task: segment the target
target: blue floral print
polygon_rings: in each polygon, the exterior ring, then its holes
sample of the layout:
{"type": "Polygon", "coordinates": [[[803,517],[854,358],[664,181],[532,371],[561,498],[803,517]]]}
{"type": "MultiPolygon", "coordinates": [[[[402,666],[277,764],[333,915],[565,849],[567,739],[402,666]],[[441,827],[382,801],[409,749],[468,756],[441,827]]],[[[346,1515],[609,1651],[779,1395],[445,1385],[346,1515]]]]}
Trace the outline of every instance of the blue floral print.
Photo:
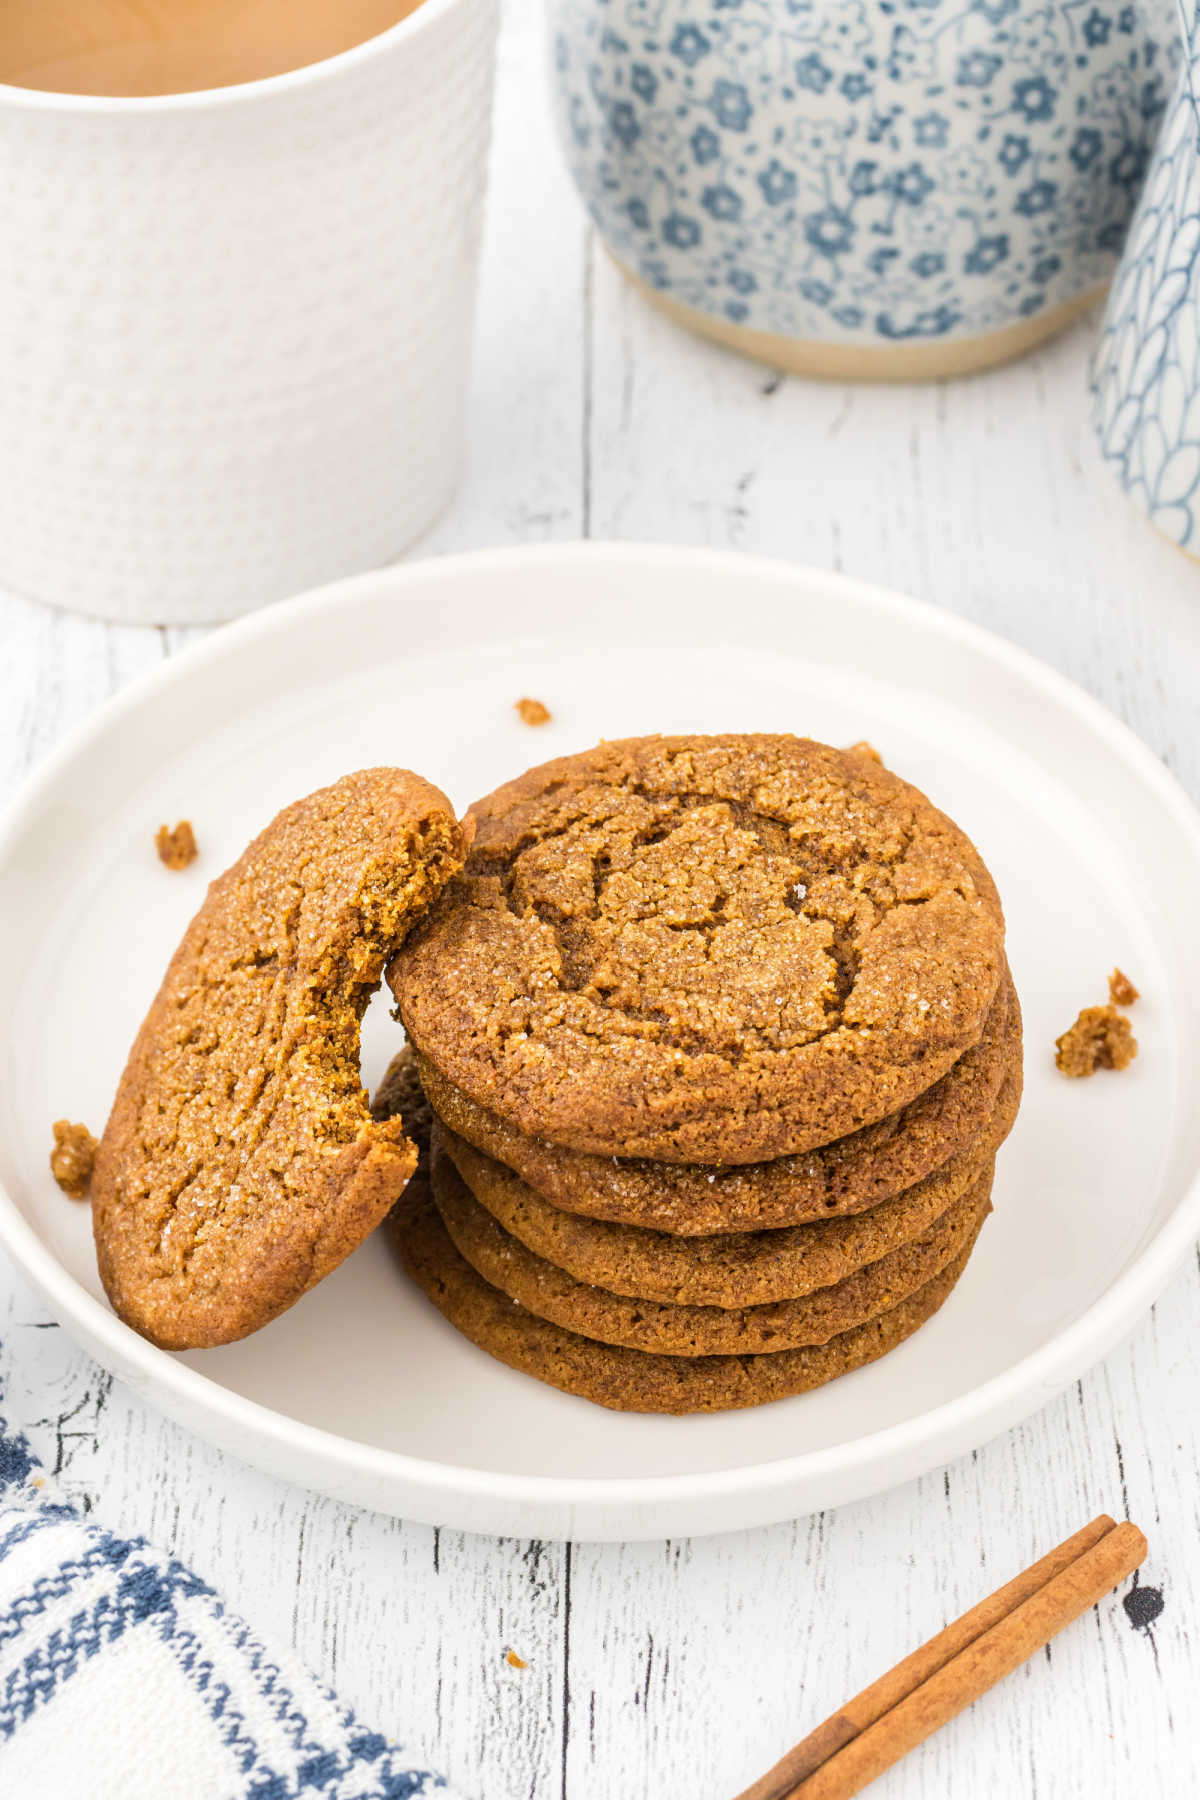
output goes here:
{"type": "Polygon", "coordinates": [[[1017,112],[1030,123],[1044,122],[1053,118],[1059,91],[1041,74],[1019,80],[1013,88],[1013,105],[1017,112]]]}
{"type": "Polygon", "coordinates": [[[754,329],[805,339],[898,342],[988,332],[1072,299],[1109,280],[1142,183],[1179,53],[1171,0],[970,0],[551,0],[558,104],[564,144],[588,205],[616,256],[656,289],[754,329]]]}
{"type": "Polygon", "coordinates": [[[1000,56],[973,49],[959,57],[955,78],[958,85],[983,88],[989,86],[996,75],[1003,66],[1003,60],[1000,56]]]}
{"type": "Polygon", "coordinates": [[[676,28],[670,42],[670,52],[687,66],[691,68],[710,52],[711,46],[710,40],[694,25],[681,23],[676,28]]]}

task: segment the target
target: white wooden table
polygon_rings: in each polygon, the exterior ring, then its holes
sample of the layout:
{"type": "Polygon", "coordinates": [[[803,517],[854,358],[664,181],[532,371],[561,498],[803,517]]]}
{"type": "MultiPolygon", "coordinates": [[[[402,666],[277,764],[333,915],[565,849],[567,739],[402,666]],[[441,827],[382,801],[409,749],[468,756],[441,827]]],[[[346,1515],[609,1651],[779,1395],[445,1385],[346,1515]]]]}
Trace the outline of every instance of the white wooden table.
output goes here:
{"type": "MultiPolygon", "coordinates": [[[[74,1348],[0,1258],[0,1338],[8,1407],[76,1498],[114,1528],[151,1535],[221,1586],[264,1634],[289,1642],[370,1722],[413,1743],[478,1800],[725,1800],[831,1708],[922,1638],[1101,1509],[1134,1517],[1151,1537],[1141,1585],[1161,1591],[1161,1615],[1150,1592],[1130,1612],[1114,1597],[879,1784],[889,1796],[1182,1796],[1200,1792],[1200,1267],[1192,1260],[1130,1342],[1037,1418],[971,1457],[878,1499],[771,1529],[701,1541],[601,1547],[481,1540],[365,1514],[264,1478],[160,1419],[74,1348]]],[[[705,543],[762,551],[887,582],[987,624],[1058,666],[1128,720],[1200,799],[1200,574],[1128,509],[1095,455],[1086,420],[1087,325],[1014,368],[956,385],[900,390],[817,386],[780,378],[678,334],[623,287],[594,242],[557,158],[544,105],[540,34],[529,0],[513,0],[502,42],[496,142],[467,473],[456,505],[418,553],[585,536],[705,543]]],[[[0,785],[9,790],[80,715],[188,640],[188,632],[108,627],[12,600],[0,602],[0,785]]]]}

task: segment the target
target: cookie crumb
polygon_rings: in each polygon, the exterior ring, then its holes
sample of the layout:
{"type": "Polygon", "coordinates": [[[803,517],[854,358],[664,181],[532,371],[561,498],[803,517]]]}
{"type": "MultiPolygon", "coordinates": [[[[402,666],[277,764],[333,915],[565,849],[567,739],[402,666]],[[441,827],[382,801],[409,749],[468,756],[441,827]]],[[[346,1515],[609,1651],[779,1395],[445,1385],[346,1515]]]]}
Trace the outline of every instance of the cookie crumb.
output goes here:
{"type": "Polygon", "coordinates": [[[1128,1021],[1119,1013],[1113,1004],[1083,1009],[1070,1029],[1056,1040],[1056,1067],[1065,1075],[1073,1078],[1090,1076],[1099,1068],[1123,1071],[1137,1055],[1137,1044],[1128,1021]]]}
{"type": "Polygon", "coordinates": [[[515,1669],[522,1670],[528,1668],[528,1663],[518,1655],[516,1651],[511,1648],[507,1650],[505,1659],[509,1666],[515,1669]]]}
{"type": "Polygon", "coordinates": [[[181,870],[189,866],[198,856],[198,848],[190,820],[180,820],[172,831],[164,824],[157,831],[155,841],[157,853],[161,862],[171,870],[181,870]]]}
{"type": "Polygon", "coordinates": [[[1109,993],[1112,1004],[1121,1007],[1129,1007],[1140,998],[1139,991],[1119,967],[1114,967],[1109,979],[1109,993]]]}
{"type": "Polygon", "coordinates": [[[534,698],[524,697],[515,702],[515,709],[524,723],[530,726],[541,726],[551,721],[552,715],[544,703],[534,698]]]}
{"type": "Polygon", "coordinates": [[[61,1119],[53,1124],[54,1147],[49,1159],[52,1174],[59,1187],[72,1199],[81,1199],[86,1196],[90,1184],[98,1141],[84,1125],[61,1119]]]}
{"type": "Polygon", "coordinates": [[[867,740],[860,740],[847,747],[845,754],[861,756],[882,766],[883,760],[881,753],[867,740]]]}

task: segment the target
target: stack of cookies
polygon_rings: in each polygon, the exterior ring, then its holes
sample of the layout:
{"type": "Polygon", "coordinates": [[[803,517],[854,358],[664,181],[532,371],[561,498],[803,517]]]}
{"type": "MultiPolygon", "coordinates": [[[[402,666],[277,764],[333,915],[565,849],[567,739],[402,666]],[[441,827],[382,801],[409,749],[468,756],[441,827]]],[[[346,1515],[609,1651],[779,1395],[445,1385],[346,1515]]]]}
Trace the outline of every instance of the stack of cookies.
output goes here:
{"type": "Polygon", "coordinates": [[[477,831],[465,868],[394,958],[388,973],[433,1118],[430,1185],[413,1184],[392,1217],[407,1267],[435,1304],[469,1339],[510,1365],[611,1408],[676,1413],[743,1407],[809,1389],[887,1353],[936,1312],[963,1270],[988,1211],[995,1154],[1013,1124],[1020,1096],[1020,1012],[1005,960],[1001,902],[977,851],[954,824],[862,747],[845,752],[788,735],[632,739],[545,764],[475,806],[477,831]]]}

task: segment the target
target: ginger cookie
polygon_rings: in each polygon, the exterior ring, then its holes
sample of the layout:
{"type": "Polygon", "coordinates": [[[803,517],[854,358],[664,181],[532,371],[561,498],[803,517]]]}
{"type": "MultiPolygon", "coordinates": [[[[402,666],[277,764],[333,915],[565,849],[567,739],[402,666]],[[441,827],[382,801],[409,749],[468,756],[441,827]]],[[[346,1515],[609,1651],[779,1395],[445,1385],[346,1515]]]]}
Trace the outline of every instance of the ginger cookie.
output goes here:
{"type": "Polygon", "coordinates": [[[434,1116],[420,1080],[415,1053],[406,1043],[392,1058],[371,1102],[371,1117],[380,1123],[397,1118],[417,1154],[417,1161],[406,1192],[416,1184],[429,1185],[431,1174],[431,1145],[434,1116]]]}
{"type": "Polygon", "coordinates": [[[832,1285],[822,1287],[802,1297],[737,1308],[666,1304],[631,1298],[574,1279],[512,1238],[473,1197],[448,1156],[434,1155],[433,1192],[438,1211],[457,1251],[486,1282],[532,1313],[592,1340],[658,1354],[689,1357],[767,1353],[824,1343],[896,1305],[930,1281],[962,1249],[987,1202],[993,1174],[990,1165],[967,1192],[921,1235],[832,1285]]]}
{"type": "Polygon", "coordinates": [[[596,1221],[558,1211],[510,1171],[434,1122],[436,1151],[451,1161],[473,1196],[507,1233],[540,1258],[582,1282],[636,1299],[693,1307],[753,1307],[775,1301],[795,1299],[838,1282],[929,1230],[975,1183],[1010,1131],[1020,1098],[1019,1076],[1011,1077],[991,1120],[978,1139],[918,1184],[867,1212],[768,1231],[683,1238],[647,1229],[596,1221]]]}
{"type": "Polygon", "coordinates": [[[116,1312],[142,1334],[166,1348],[204,1347],[241,1338],[283,1311],[348,1255],[385,1215],[412,1173],[417,1157],[399,1119],[372,1120],[358,1070],[360,1019],[399,941],[461,865],[468,838],[441,792],[404,770],[376,769],[355,773],[285,809],[210,888],[174,956],[131,1052],[97,1156],[92,1186],[95,1239],[101,1278],[116,1312]]]}
{"type": "Polygon", "coordinates": [[[500,1361],[557,1388],[616,1410],[680,1415],[749,1407],[805,1392],[882,1357],[915,1332],[943,1304],[967,1264],[974,1238],[925,1287],[882,1314],[822,1345],[762,1354],[689,1357],[666,1356],[595,1342],[527,1312],[477,1274],[455,1248],[431,1200],[421,1197],[410,1203],[406,1195],[393,1214],[392,1230],[406,1268],[439,1311],[468,1339],[500,1361]]]}
{"type": "Polygon", "coordinates": [[[371,1116],[381,1122],[397,1117],[403,1118],[407,1135],[420,1147],[422,1142],[428,1152],[433,1122],[433,1112],[421,1082],[415,1052],[406,1043],[392,1058],[371,1102],[371,1116]]]}
{"type": "Polygon", "coordinates": [[[871,759],[787,735],[631,739],[546,763],[478,803],[478,833],[463,875],[393,961],[388,975],[410,1038],[448,1080],[518,1130],[576,1150],[679,1162],[748,1163],[794,1154],[857,1131],[911,1103],[978,1041],[1003,974],[1003,916],[994,885],[972,843],[920,793],[871,759]]]}
{"type": "Polygon", "coordinates": [[[689,1165],[593,1155],[561,1148],[520,1132],[455,1088],[427,1058],[419,1058],[422,1080],[436,1112],[454,1134],[510,1168],[556,1208],[592,1218],[686,1236],[759,1231],[865,1211],[925,1178],[980,1135],[994,1110],[1002,1083],[1021,1065],[1021,1014],[1007,974],[978,1042],[940,1081],[901,1111],[828,1146],[768,1162],[745,1165],[689,1165]]]}

